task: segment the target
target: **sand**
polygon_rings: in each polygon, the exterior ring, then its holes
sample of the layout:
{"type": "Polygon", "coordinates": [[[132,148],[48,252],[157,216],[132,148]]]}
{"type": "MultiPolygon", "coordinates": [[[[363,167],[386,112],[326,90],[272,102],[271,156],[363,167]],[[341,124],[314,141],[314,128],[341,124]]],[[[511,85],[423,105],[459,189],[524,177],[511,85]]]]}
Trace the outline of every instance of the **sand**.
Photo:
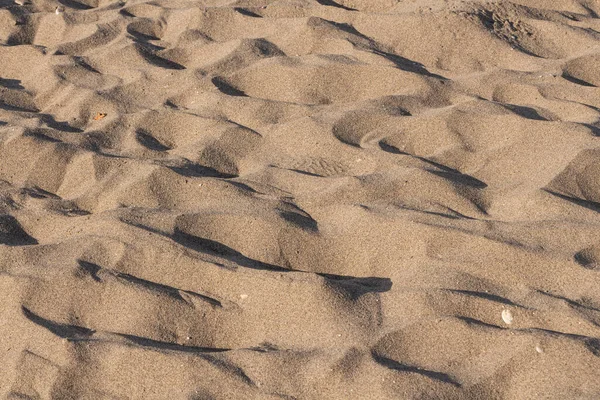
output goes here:
{"type": "Polygon", "coordinates": [[[0,399],[600,399],[600,0],[202,0],[18,0],[0,1],[0,399]]]}

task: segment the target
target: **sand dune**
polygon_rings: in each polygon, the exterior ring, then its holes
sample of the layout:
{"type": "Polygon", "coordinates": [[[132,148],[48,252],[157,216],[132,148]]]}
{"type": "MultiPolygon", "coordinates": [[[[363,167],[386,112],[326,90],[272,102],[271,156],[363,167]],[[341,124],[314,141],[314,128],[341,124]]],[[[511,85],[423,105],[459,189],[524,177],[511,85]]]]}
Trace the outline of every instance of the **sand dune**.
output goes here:
{"type": "Polygon", "coordinates": [[[12,399],[600,399],[600,90],[600,2],[596,0],[202,0],[0,0],[0,289],[4,295],[0,307],[0,397],[12,399]]]}

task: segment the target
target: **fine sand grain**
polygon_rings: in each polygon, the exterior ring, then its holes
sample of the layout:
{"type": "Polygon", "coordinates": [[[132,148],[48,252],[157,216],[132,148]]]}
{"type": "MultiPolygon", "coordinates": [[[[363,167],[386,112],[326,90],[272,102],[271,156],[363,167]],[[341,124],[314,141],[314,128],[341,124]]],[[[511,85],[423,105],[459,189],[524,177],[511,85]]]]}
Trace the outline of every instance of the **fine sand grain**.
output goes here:
{"type": "Polygon", "coordinates": [[[0,0],[0,399],[309,399],[557,399],[600,399],[600,0],[126,0],[0,0]]]}

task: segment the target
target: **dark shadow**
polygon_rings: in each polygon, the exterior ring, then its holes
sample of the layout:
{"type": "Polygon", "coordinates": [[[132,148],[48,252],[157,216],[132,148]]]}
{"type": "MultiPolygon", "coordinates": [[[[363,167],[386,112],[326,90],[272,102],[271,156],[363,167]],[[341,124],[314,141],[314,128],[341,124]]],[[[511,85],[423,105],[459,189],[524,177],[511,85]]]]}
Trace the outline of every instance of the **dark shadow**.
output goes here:
{"type": "Polygon", "coordinates": [[[591,306],[585,305],[570,299],[566,297],[551,293],[538,290],[537,289],[537,293],[541,295],[550,297],[559,300],[563,301],[570,305],[572,307],[577,309],[578,308],[583,308],[587,310],[598,312],[600,312],[600,309],[591,306]]]}
{"type": "Polygon", "coordinates": [[[585,250],[581,250],[583,251],[578,252],[574,255],[574,259],[578,264],[587,269],[591,270],[595,270],[600,268],[599,264],[595,258],[590,256],[585,250]]]}
{"type": "Polygon", "coordinates": [[[173,102],[174,101],[168,99],[168,100],[165,101],[164,106],[173,109],[178,110],[179,108],[179,106],[173,102]]]}
{"type": "Polygon", "coordinates": [[[500,104],[505,108],[522,117],[533,120],[544,121],[548,121],[548,119],[539,114],[539,112],[533,108],[529,107],[516,105],[512,104],[500,104]]]}
{"type": "MultiPolygon", "coordinates": [[[[240,266],[253,269],[262,270],[267,270],[279,272],[289,272],[290,270],[279,266],[252,259],[229,247],[219,242],[209,239],[202,238],[197,236],[186,233],[176,228],[173,234],[160,231],[151,227],[124,220],[121,221],[135,227],[170,239],[186,248],[197,252],[214,256],[230,261],[240,266]]],[[[227,266],[216,262],[215,264],[230,270],[235,269],[235,267],[227,266]]]]}
{"type": "Polygon", "coordinates": [[[428,159],[399,150],[398,148],[387,143],[382,139],[379,143],[379,147],[384,151],[389,153],[410,156],[437,168],[440,170],[427,169],[427,171],[433,174],[456,183],[473,187],[479,189],[487,188],[487,184],[474,177],[463,173],[455,169],[428,159]]]}
{"type": "Polygon", "coordinates": [[[413,366],[406,365],[394,360],[380,355],[375,352],[372,352],[372,356],[375,361],[379,364],[387,368],[402,372],[415,373],[429,378],[439,382],[448,383],[456,387],[461,387],[460,383],[449,375],[441,372],[434,371],[428,370],[413,366]]]}
{"type": "Polygon", "coordinates": [[[34,323],[45,328],[54,334],[62,338],[69,339],[78,339],[82,337],[90,337],[95,331],[87,328],[73,325],[58,323],[44,318],[34,313],[26,307],[22,306],[22,311],[25,317],[34,323]]]}
{"type": "Polygon", "coordinates": [[[249,348],[249,350],[261,353],[276,352],[281,350],[278,346],[269,342],[262,342],[257,346],[249,348]]]}
{"type": "Polygon", "coordinates": [[[548,329],[540,328],[527,328],[523,329],[518,329],[518,331],[525,332],[541,332],[547,335],[554,337],[563,337],[575,340],[581,343],[595,356],[600,357],[600,340],[599,338],[582,335],[556,331],[548,329]]]}
{"type": "Polygon", "coordinates": [[[139,143],[145,147],[151,150],[156,151],[166,151],[172,149],[165,145],[160,142],[155,138],[145,131],[140,129],[136,133],[136,138],[139,143]]]}
{"type": "Polygon", "coordinates": [[[101,267],[95,264],[86,261],[80,260],[77,261],[81,269],[90,276],[97,282],[102,282],[101,278],[97,276],[97,274],[101,269],[101,267]]]}
{"type": "MultiPolygon", "coordinates": [[[[135,41],[142,42],[154,41],[158,41],[161,39],[158,37],[154,36],[145,34],[134,29],[129,26],[127,26],[127,32],[136,39],[138,39],[135,41]]],[[[162,50],[165,47],[161,47],[162,50]]]]}
{"type": "Polygon", "coordinates": [[[231,349],[221,348],[201,347],[181,345],[174,343],[159,341],[134,335],[116,333],[117,335],[129,341],[133,344],[144,347],[152,348],[159,351],[174,351],[190,353],[209,353],[229,351],[231,349]]]}
{"type": "Polygon", "coordinates": [[[313,177],[325,177],[322,175],[310,172],[297,169],[287,169],[290,171],[305,175],[313,177]]]}
{"type": "Polygon", "coordinates": [[[137,17],[126,9],[122,9],[118,12],[122,15],[126,17],[133,18],[137,17]]]}
{"type": "Polygon", "coordinates": [[[196,251],[221,257],[233,262],[243,267],[260,270],[264,270],[280,272],[288,272],[290,269],[252,259],[233,249],[219,242],[209,239],[198,237],[184,232],[176,228],[174,234],[170,236],[174,241],[186,247],[196,251]]]}
{"type": "Polygon", "coordinates": [[[449,219],[457,220],[458,219],[466,219],[473,220],[477,218],[470,217],[459,212],[451,208],[445,207],[450,213],[436,212],[437,211],[424,210],[412,207],[409,207],[405,205],[398,205],[396,206],[402,209],[429,215],[437,216],[449,219]]]}
{"type": "Polygon", "coordinates": [[[563,12],[559,14],[565,17],[569,19],[569,20],[577,22],[581,22],[581,18],[579,18],[583,15],[579,14],[576,14],[567,12],[563,12]]]}
{"type": "Polygon", "coordinates": [[[8,79],[0,78],[0,86],[10,89],[18,89],[20,90],[25,88],[21,85],[21,80],[12,79],[8,79]]]}
{"type": "Polygon", "coordinates": [[[585,345],[588,349],[593,354],[598,357],[600,357],[600,339],[596,338],[587,338],[583,340],[585,345]]]}
{"type": "Polygon", "coordinates": [[[262,16],[251,11],[247,9],[238,7],[234,7],[234,10],[239,13],[245,16],[256,18],[262,18],[262,16]]]}
{"type": "Polygon", "coordinates": [[[443,171],[431,170],[427,170],[436,175],[449,180],[453,182],[462,184],[476,188],[481,189],[486,188],[487,184],[469,175],[461,173],[461,172],[455,169],[436,162],[419,156],[413,156],[418,159],[431,165],[442,170],[443,171]]]}
{"type": "Polygon", "coordinates": [[[296,205],[290,202],[286,201],[285,204],[294,209],[294,211],[281,210],[279,209],[277,210],[280,216],[285,220],[299,227],[304,230],[307,230],[313,232],[318,232],[318,226],[317,221],[312,218],[308,213],[296,205]]]}
{"type": "Polygon", "coordinates": [[[351,8],[335,2],[332,0],[316,0],[320,5],[329,6],[338,8],[343,9],[349,11],[358,11],[358,10],[351,8]]]}
{"type": "Polygon", "coordinates": [[[353,45],[360,47],[363,51],[367,51],[383,57],[394,64],[398,68],[404,71],[415,73],[434,78],[446,81],[448,78],[429,72],[422,64],[384,50],[380,47],[383,47],[374,40],[358,31],[355,27],[347,23],[341,23],[328,20],[324,20],[342,31],[359,37],[369,42],[370,46],[366,47],[356,43],[352,42],[353,45]]]}
{"type": "Polygon", "coordinates": [[[67,7],[77,10],[89,10],[95,8],[86,4],[82,3],[72,0],[58,0],[59,3],[67,7]]]}
{"type": "Polygon", "coordinates": [[[141,45],[138,41],[134,46],[142,58],[143,58],[150,64],[162,68],[173,70],[181,70],[186,69],[184,66],[178,63],[159,56],[152,51],[147,48],[147,46],[141,45]]]}
{"type": "Polygon", "coordinates": [[[341,289],[349,295],[352,300],[356,300],[361,296],[367,293],[382,293],[391,290],[392,286],[392,282],[390,278],[370,277],[358,277],[339,275],[320,273],[316,274],[326,279],[327,283],[339,289],[341,289]]]}
{"type": "Polygon", "coordinates": [[[135,42],[136,46],[139,46],[145,49],[150,53],[160,51],[165,49],[165,47],[149,42],[155,40],[151,36],[138,33],[129,33],[128,38],[135,42]]]}
{"type": "Polygon", "coordinates": [[[37,113],[40,111],[36,108],[28,108],[11,105],[6,103],[2,100],[0,98],[0,109],[7,111],[18,112],[37,113]]]}
{"type": "Polygon", "coordinates": [[[71,126],[66,122],[61,121],[57,121],[52,115],[48,114],[40,114],[40,120],[46,124],[50,128],[64,132],[71,133],[82,133],[84,130],[71,126]]]}
{"type": "Polygon", "coordinates": [[[404,71],[418,74],[438,79],[440,80],[447,81],[448,79],[443,76],[429,72],[423,65],[419,63],[398,55],[387,52],[380,50],[371,50],[376,54],[381,56],[392,62],[398,68],[404,71]]]}
{"type": "Polygon", "coordinates": [[[523,307],[515,303],[510,300],[500,296],[485,292],[464,290],[452,289],[443,289],[449,292],[459,294],[476,297],[504,304],[522,308],[523,307]]]}
{"type": "Polygon", "coordinates": [[[31,197],[38,199],[50,199],[61,200],[61,197],[56,195],[53,193],[47,191],[36,186],[32,186],[34,187],[23,188],[23,193],[24,193],[31,197]]]}
{"type": "Polygon", "coordinates": [[[237,187],[239,189],[250,192],[251,193],[259,193],[259,192],[250,186],[244,183],[230,180],[231,181],[226,181],[233,186],[237,187]]]}
{"type": "Polygon", "coordinates": [[[301,229],[310,231],[314,232],[318,231],[317,222],[309,216],[302,215],[297,213],[285,211],[280,211],[279,214],[283,219],[301,228],[301,229]]]}
{"type": "Polygon", "coordinates": [[[235,88],[229,84],[219,77],[214,77],[211,81],[219,91],[227,95],[231,96],[244,97],[248,97],[244,92],[240,90],[235,88]]]}
{"type": "Polygon", "coordinates": [[[593,211],[600,212],[600,203],[595,202],[572,197],[558,193],[548,189],[542,189],[542,190],[563,200],[565,200],[571,203],[588,209],[593,211]]]}
{"type": "MultiPolygon", "coordinates": [[[[273,43],[265,39],[253,39],[251,44],[253,48],[257,50],[260,56],[264,57],[268,57],[285,56],[285,53],[278,47],[273,43]]],[[[228,122],[236,123],[232,121],[228,122]]]]}
{"type": "Polygon", "coordinates": [[[142,279],[129,274],[121,273],[116,273],[115,276],[128,282],[145,287],[145,288],[166,294],[171,297],[177,300],[187,302],[181,295],[181,293],[185,293],[208,303],[213,306],[222,307],[221,302],[213,298],[191,291],[179,289],[174,287],[142,279]]]}
{"type": "Polygon", "coordinates": [[[592,18],[598,19],[600,16],[588,5],[584,3],[579,5],[586,10],[592,18]]]}
{"type": "Polygon", "coordinates": [[[400,150],[396,147],[389,144],[382,140],[379,143],[380,148],[384,151],[388,152],[389,153],[403,155],[411,155],[408,153],[404,152],[400,150]]]}
{"type": "Polygon", "coordinates": [[[583,80],[577,78],[565,72],[563,72],[562,77],[566,80],[572,83],[583,86],[588,87],[598,87],[595,85],[590,83],[583,80]]]}
{"type": "Polygon", "coordinates": [[[86,70],[93,73],[100,74],[100,72],[94,68],[84,60],[84,58],[80,56],[73,56],[73,60],[74,60],[76,64],[80,66],[86,70]]]}
{"type": "Polygon", "coordinates": [[[15,246],[34,245],[38,243],[36,239],[32,237],[23,230],[17,219],[10,215],[6,214],[0,214],[0,244],[15,246]]]}
{"type": "MultiPolygon", "coordinates": [[[[174,234],[170,235],[156,230],[150,227],[129,223],[132,225],[145,230],[170,238],[177,243],[189,249],[202,253],[219,257],[246,268],[278,272],[304,272],[306,271],[293,270],[282,267],[250,258],[230,247],[214,240],[203,238],[186,233],[176,228],[174,234]]],[[[348,294],[351,299],[354,300],[367,293],[382,293],[390,290],[392,286],[392,282],[390,278],[368,277],[357,277],[320,273],[315,273],[324,278],[331,286],[339,289],[348,294]]],[[[154,287],[164,290],[178,290],[173,288],[139,279],[134,277],[136,283],[150,284],[154,287]]],[[[203,297],[206,300],[211,299],[196,293],[192,294],[203,297]]],[[[221,264],[217,264],[225,268],[229,268],[221,264]]],[[[118,275],[122,277],[123,273],[118,275]]]]}
{"type": "MultiPolygon", "coordinates": [[[[256,386],[256,385],[249,376],[245,373],[243,369],[231,362],[221,357],[217,357],[211,354],[202,354],[201,357],[215,367],[228,375],[232,375],[241,380],[246,384],[252,386],[256,386]]],[[[224,349],[225,351],[230,349],[224,349]]]]}
{"type": "MultiPolygon", "coordinates": [[[[595,125],[586,123],[584,123],[580,124],[586,127],[591,130],[592,134],[597,137],[600,136],[600,127],[599,127],[595,125]]],[[[595,110],[598,111],[600,110],[595,110]]]]}
{"type": "Polygon", "coordinates": [[[61,140],[50,136],[46,134],[41,130],[37,129],[26,129],[23,135],[25,137],[32,137],[42,141],[45,141],[53,143],[62,143],[62,141],[61,140]]]}
{"type": "MultiPolygon", "coordinates": [[[[54,334],[62,338],[70,340],[90,340],[95,331],[87,328],[73,325],[58,323],[44,318],[34,313],[25,307],[22,307],[22,311],[25,317],[34,323],[45,328],[54,334]]],[[[204,353],[223,352],[231,349],[188,346],[168,342],[164,342],[138,336],[118,333],[113,334],[129,341],[126,345],[131,344],[155,349],[161,351],[169,350],[190,353],[204,353]]]]}
{"type": "Polygon", "coordinates": [[[482,189],[487,187],[487,184],[469,175],[463,174],[456,170],[450,171],[446,171],[428,170],[430,173],[448,180],[454,183],[460,184],[472,187],[478,189],[482,189]]]}
{"type": "Polygon", "coordinates": [[[455,318],[466,323],[469,325],[473,325],[478,326],[484,328],[496,329],[503,330],[508,329],[492,324],[490,324],[474,318],[462,316],[458,316],[455,318]]]}
{"type": "Polygon", "coordinates": [[[236,175],[225,174],[218,171],[216,169],[204,166],[197,164],[192,163],[181,166],[168,166],[168,168],[180,175],[187,177],[206,177],[226,179],[235,178],[236,175]]]}

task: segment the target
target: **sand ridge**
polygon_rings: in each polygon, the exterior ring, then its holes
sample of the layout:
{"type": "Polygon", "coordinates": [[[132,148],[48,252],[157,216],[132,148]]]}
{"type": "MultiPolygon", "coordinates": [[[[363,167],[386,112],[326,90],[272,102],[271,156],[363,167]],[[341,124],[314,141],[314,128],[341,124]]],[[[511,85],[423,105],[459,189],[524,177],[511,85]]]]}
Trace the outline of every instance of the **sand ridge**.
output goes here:
{"type": "Polygon", "coordinates": [[[0,289],[4,296],[0,306],[0,398],[17,399],[600,399],[600,188],[598,160],[600,153],[600,3],[596,0],[152,0],[0,0],[0,289]]]}

